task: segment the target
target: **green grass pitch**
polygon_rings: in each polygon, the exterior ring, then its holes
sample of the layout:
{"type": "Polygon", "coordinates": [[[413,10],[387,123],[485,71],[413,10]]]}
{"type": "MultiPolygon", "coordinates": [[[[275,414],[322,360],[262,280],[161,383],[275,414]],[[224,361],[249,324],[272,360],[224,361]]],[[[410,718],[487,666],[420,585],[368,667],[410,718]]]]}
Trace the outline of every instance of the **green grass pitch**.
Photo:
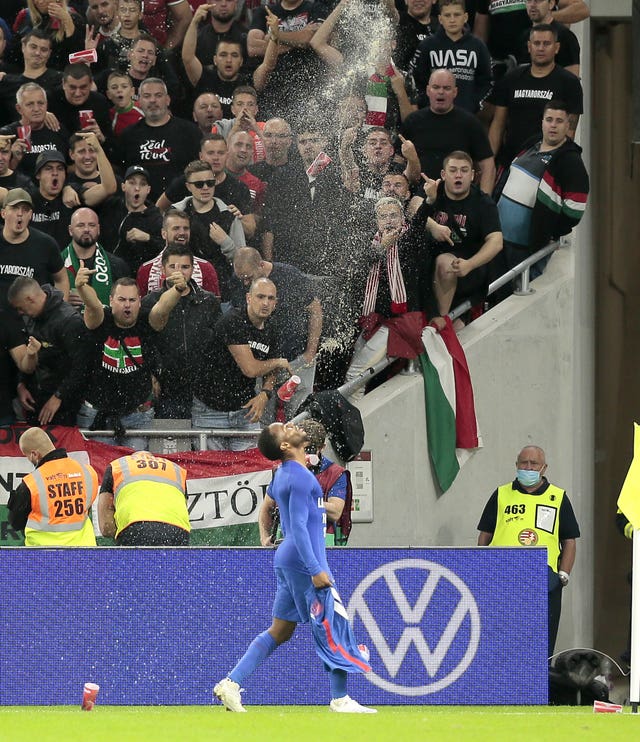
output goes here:
{"type": "Polygon", "coordinates": [[[555,707],[381,706],[377,715],[335,715],[325,707],[301,706],[248,707],[247,714],[232,714],[219,707],[121,707],[97,705],[93,712],[82,712],[79,707],[0,707],[0,742],[153,742],[170,741],[187,742],[316,741],[324,738],[352,742],[407,742],[415,740],[434,742],[462,742],[466,740],[498,742],[528,742],[597,740],[604,742],[640,739],[640,714],[634,716],[627,707],[622,714],[594,714],[590,707],[555,707]]]}

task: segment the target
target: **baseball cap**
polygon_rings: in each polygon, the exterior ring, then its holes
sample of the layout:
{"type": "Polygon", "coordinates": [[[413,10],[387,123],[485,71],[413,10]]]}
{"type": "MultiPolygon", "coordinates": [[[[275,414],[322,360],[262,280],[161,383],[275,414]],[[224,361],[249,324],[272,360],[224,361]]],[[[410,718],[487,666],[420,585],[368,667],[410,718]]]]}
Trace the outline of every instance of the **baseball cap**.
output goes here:
{"type": "Polygon", "coordinates": [[[124,177],[124,181],[136,175],[141,175],[145,177],[149,183],[150,177],[148,171],[144,168],[140,166],[136,165],[137,166],[130,166],[126,171],[124,177]]]}
{"type": "Polygon", "coordinates": [[[39,171],[45,164],[53,162],[58,162],[66,166],[66,160],[63,154],[56,150],[48,150],[41,153],[36,160],[35,173],[38,173],[39,171]]]}
{"type": "Polygon", "coordinates": [[[3,208],[20,203],[26,203],[32,207],[33,206],[32,199],[28,192],[21,188],[16,188],[8,191],[3,201],[3,208]]]}

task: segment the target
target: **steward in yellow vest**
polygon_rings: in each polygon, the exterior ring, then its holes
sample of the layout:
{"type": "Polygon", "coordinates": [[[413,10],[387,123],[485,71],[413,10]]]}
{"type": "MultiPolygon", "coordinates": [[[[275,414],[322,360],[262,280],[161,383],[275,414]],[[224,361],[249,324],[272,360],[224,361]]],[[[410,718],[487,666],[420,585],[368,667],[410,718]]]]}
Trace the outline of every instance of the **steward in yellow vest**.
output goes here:
{"type": "Polygon", "coordinates": [[[101,487],[98,508],[100,530],[104,536],[115,537],[117,545],[140,546],[180,546],[189,544],[190,525],[186,502],[186,471],[175,463],[143,451],[114,460],[106,469],[101,487]]]}
{"type": "Polygon", "coordinates": [[[17,530],[25,530],[25,546],[95,546],[96,542],[92,523],[89,517],[90,509],[98,494],[98,476],[93,468],[68,457],[65,449],[56,449],[46,432],[39,428],[28,428],[20,438],[19,445],[24,455],[36,468],[34,472],[26,475],[16,490],[12,492],[8,504],[10,525],[17,530]]]}
{"type": "Polygon", "coordinates": [[[564,491],[552,484],[543,476],[547,468],[544,450],[537,446],[526,446],[519,454],[516,463],[516,478],[513,482],[500,486],[492,495],[486,505],[478,525],[478,546],[517,546],[521,547],[546,546],[549,572],[548,600],[549,656],[553,655],[560,617],[562,589],[568,585],[576,554],[576,540],[581,534],[569,499],[564,491]]]}

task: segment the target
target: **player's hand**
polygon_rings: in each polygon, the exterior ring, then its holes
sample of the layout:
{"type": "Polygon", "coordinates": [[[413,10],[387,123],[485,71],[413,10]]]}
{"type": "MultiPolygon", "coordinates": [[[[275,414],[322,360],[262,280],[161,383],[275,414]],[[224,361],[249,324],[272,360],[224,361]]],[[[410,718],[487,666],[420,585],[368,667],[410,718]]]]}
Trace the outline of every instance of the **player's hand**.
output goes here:
{"type": "Polygon", "coordinates": [[[275,546],[274,542],[270,534],[266,534],[261,536],[261,546],[268,548],[271,548],[275,546]]]}
{"type": "Polygon", "coordinates": [[[75,281],[76,289],[84,288],[82,287],[89,285],[91,278],[91,276],[97,273],[97,269],[90,269],[84,266],[84,260],[80,259],[80,267],[76,274],[75,281]]]}
{"type": "Polygon", "coordinates": [[[319,589],[329,587],[333,584],[328,574],[324,571],[312,576],[312,582],[315,588],[319,589]]]}

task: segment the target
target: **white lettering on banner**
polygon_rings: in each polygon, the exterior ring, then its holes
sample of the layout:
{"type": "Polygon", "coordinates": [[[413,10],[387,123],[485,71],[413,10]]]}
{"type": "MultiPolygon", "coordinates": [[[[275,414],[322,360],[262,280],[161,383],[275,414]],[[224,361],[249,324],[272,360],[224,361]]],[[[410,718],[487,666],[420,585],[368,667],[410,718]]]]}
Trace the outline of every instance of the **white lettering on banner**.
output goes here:
{"type": "Polygon", "coordinates": [[[435,678],[455,639],[460,635],[460,641],[467,641],[467,647],[458,663],[443,677],[434,682],[418,686],[392,682],[381,677],[374,672],[368,673],[366,677],[375,685],[395,694],[413,697],[434,693],[452,684],[466,671],[476,654],[480,638],[480,618],[478,608],[472,593],[463,581],[452,571],[436,563],[420,559],[403,559],[383,565],[366,576],[354,590],[347,611],[354,618],[359,616],[391,679],[397,676],[413,643],[429,678],[435,678]],[[428,623],[428,610],[440,580],[447,581],[459,596],[457,605],[451,605],[452,613],[434,649],[430,648],[425,638],[421,624],[428,623]],[[368,604],[372,590],[389,592],[397,608],[405,627],[394,651],[388,644],[384,634],[386,615],[374,616],[368,604]],[[404,570],[420,571],[425,573],[424,583],[415,604],[411,606],[397,576],[404,570]]]}
{"type": "Polygon", "coordinates": [[[272,470],[264,470],[225,477],[188,479],[187,484],[189,517],[192,528],[199,529],[253,523],[257,523],[259,510],[272,477],[272,470]]]}

